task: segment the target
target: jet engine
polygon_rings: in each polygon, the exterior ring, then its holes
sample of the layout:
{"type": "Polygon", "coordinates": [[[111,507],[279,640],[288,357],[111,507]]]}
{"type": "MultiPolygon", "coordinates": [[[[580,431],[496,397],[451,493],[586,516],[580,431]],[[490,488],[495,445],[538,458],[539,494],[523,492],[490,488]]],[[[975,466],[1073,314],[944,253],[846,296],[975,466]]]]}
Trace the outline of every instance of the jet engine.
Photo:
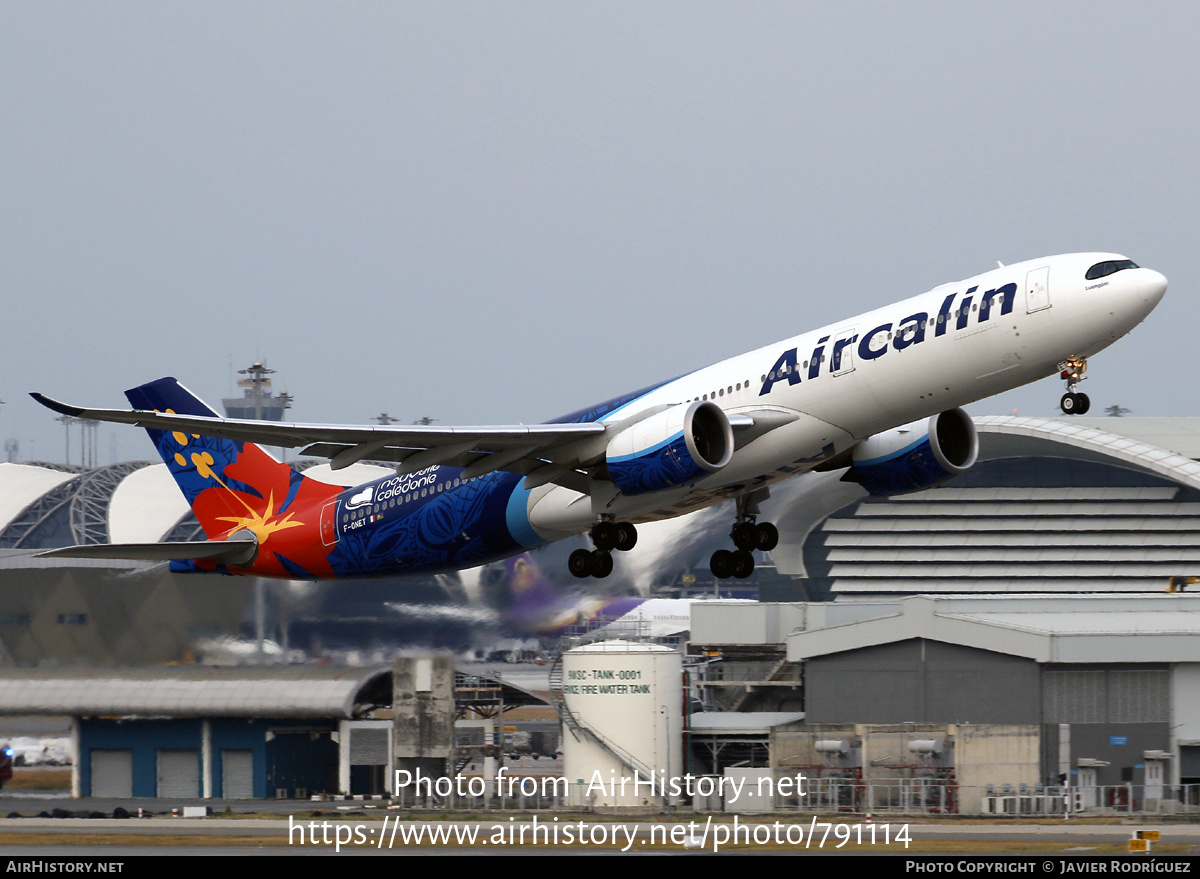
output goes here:
{"type": "Polygon", "coordinates": [[[627,427],[610,440],[606,453],[606,462],[611,479],[624,494],[633,495],[657,491],[682,485],[725,467],[733,455],[734,443],[731,425],[723,410],[710,400],[679,404],[627,427]]]}
{"type": "Polygon", "coordinates": [[[872,495],[881,496],[904,494],[931,488],[967,471],[976,461],[979,447],[976,429],[966,411],[957,408],[869,437],[854,449],[851,467],[844,479],[858,483],[872,495]]]}

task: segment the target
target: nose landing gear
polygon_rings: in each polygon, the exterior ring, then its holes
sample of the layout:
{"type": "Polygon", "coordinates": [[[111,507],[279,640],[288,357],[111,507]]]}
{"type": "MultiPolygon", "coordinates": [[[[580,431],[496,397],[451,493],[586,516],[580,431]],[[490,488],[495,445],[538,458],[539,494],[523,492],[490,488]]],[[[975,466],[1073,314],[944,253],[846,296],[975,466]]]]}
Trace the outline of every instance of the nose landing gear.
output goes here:
{"type": "Polygon", "coordinates": [[[1073,414],[1084,415],[1090,408],[1090,400],[1086,394],[1076,392],[1076,388],[1079,382],[1086,379],[1087,363],[1086,359],[1071,358],[1059,364],[1060,376],[1067,384],[1067,391],[1060,400],[1060,407],[1064,414],[1073,414]]]}
{"type": "Polygon", "coordinates": [[[614,565],[611,553],[614,549],[618,551],[628,551],[636,545],[638,536],[635,526],[628,522],[616,522],[610,518],[605,518],[596,523],[589,533],[596,550],[578,549],[572,552],[568,560],[568,568],[571,574],[578,578],[594,577],[605,578],[612,572],[614,565]]]}

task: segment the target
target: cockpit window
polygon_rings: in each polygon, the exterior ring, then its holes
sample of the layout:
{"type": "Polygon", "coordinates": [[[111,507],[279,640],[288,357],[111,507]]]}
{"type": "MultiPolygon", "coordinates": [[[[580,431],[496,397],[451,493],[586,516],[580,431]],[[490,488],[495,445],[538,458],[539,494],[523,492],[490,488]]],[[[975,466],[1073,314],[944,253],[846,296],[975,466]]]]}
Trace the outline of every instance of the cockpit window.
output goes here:
{"type": "Polygon", "coordinates": [[[1093,280],[1110,275],[1124,269],[1139,268],[1132,260],[1117,260],[1115,261],[1107,261],[1095,264],[1086,272],[1086,279],[1093,280]]]}

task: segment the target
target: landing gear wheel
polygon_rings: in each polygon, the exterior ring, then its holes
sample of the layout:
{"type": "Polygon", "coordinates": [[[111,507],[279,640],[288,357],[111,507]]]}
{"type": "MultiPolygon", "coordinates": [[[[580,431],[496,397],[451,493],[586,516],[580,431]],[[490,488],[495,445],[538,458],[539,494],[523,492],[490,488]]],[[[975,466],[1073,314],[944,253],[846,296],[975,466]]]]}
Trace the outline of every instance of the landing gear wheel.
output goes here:
{"type": "Polygon", "coordinates": [[[591,572],[594,577],[602,579],[607,577],[612,573],[614,566],[612,555],[606,551],[597,551],[592,554],[592,568],[591,572]]]}
{"type": "Polygon", "coordinates": [[[1073,415],[1081,415],[1086,413],[1090,407],[1090,402],[1086,394],[1078,393],[1076,389],[1080,383],[1087,378],[1087,360],[1076,357],[1072,357],[1059,363],[1060,377],[1066,384],[1066,392],[1060,400],[1060,406],[1064,414],[1073,415]]]}
{"type": "Polygon", "coordinates": [[[568,568],[571,574],[576,577],[581,579],[591,576],[592,570],[592,552],[586,549],[579,548],[571,553],[568,560],[568,568]]]}
{"type": "Polygon", "coordinates": [[[617,536],[615,548],[620,551],[627,551],[632,549],[637,543],[638,535],[636,528],[632,523],[626,522],[622,522],[616,524],[617,530],[617,536]]]}
{"type": "Polygon", "coordinates": [[[777,527],[767,521],[763,523],[758,523],[756,527],[757,533],[757,549],[769,552],[778,546],[779,534],[777,527]]]}
{"type": "Polygon", "coordinates": [[[735,566],[735,560],[734,553],[724,549],[713,552],[710,561],[710,572],[718,579],[726,579],[734,574],[735,566]]]}
{"type": "Polygon", "coordinates": [[[740,550],[733,553],[734,567],[733,576],[739,579],[744,579],[748,577],[753,573],[755,565],[753,555],[748,551],[740,550]]]}
{"type": "Polygon", "coordinates": [[[611,520],[601,520],[592,527],[590,534],[593,543],[598,551],[609,551],[616,547],[619,539],[619,526],[611,520]]]}
{"type": "Polygon", "coordinates": [[[735,546],[740,550],[747,551],[755,549],[758,543],[758,534],[756,526],[751,522],[740,522],[735,524],[731,532],[731,537],[735,546]]]}

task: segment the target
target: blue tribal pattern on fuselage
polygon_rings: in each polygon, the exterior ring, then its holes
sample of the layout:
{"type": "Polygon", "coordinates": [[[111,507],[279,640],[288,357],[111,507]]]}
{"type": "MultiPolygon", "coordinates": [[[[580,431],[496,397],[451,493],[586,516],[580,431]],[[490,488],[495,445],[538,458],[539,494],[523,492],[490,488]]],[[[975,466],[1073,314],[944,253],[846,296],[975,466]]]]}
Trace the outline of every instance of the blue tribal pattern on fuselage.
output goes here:
{"type": "MultiPolygon", "coordinates": [[[[534,531],[528,520],[527,493],[520,475],[500,471],[463,481],[461,467],[432,467],[414,474],[385,478],[340,494],[337,511],[337,541],[327,558],[338,577],[379,576],[450,571],[498,560],[548,543],[534,531]]],[[[661,382],[635,392],[553,419],[546,423],[581,423],[596,421],[665,384],[661,382]]]]}

